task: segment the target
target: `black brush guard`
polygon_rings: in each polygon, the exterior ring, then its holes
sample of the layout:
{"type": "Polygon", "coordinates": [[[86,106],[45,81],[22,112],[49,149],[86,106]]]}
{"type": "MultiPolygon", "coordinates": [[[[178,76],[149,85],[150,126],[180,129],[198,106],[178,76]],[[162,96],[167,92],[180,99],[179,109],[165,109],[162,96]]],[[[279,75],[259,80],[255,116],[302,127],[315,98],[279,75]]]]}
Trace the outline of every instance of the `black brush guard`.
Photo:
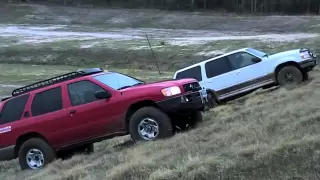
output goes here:
{"type": "Polygon", "coordinates": [[[204,105],[204,111],[207,111],[217,106],[217,98],[216,94],[213,90],[209,89],[202,88],[204,89],[200,90],[200,94],[202,101],[202,102],[204,105]]]}

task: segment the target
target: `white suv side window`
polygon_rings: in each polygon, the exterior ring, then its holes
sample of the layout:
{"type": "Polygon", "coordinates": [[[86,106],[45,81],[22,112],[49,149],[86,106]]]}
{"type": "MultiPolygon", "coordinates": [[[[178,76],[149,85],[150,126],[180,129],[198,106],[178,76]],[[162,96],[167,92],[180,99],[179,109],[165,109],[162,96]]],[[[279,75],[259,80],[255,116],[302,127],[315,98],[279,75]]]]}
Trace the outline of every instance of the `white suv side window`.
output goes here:
{"type": "Polygon", "coordinates": [[[256,58],[256,57],[248,53],[244,52],[239,52],[241,53],[236,53],[228,56],[229,61],[233,68],[233,70],[239,69],[250,65],[255,64],[252,60],[252,59],[256,58]]]}
{"type": "Polygon", "coordinates": [[[198,66],[182,71],[178,73],[177,74],[175,79],[191,78],[193,78],[200,82],[203,78],[202,79],[201,68],[198,64],[198,66]]]}
{"type": "Polygon", "coordinates": [[[225,57],[223,57],[221,58],[207,62],[205,65],[205,67],[207,78],[211,78],[230,72],[232,70],[227,58],[225,57]]]}

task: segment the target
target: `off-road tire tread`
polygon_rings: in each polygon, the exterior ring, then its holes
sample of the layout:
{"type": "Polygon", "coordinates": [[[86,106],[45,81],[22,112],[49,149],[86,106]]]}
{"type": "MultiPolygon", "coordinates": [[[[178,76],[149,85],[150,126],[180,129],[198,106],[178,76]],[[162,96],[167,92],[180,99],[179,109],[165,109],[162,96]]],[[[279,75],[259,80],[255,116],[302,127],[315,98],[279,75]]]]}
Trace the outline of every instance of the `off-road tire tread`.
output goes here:
{"type": "Polygon", "coordinates": [[[29,139],[24,142],[19,150],[19,163],[22,170],[30,169],[26,161],[26,153],[27,153],[29,149],[34,148],[41,150],[44,155],[45,159],[44,166],[52,162],[56,159],[56,154],[54,150],[50,146],[47,142],[40,138],[32,138],[30,139],[29,139]]]}
{"type": "Polygon", "coordinates": [[[203,113],[200,111],[198,111],[196,112],[190,116],[189,124],[191,128],[196,128],[199,124],[203,122],[203,113]]]}
{"type": "Polygon", "coordinates": [[[172,136],[173,134],[173,128],[171,120],[169,116],[159,109],[155,107],[149,106],[138,109],[131,117],[129,123],[129,132],[133,141],[146,141],[142,138],[141,138],[138,132],[138,126],[141,120],[147,117],[151,118],[157,122],[159,126],[159,132],[160,130],[158,137],[154,140],[168,138],[172,136]]]}
{"type": "Polygon", "coordinates": [[[302,83],[304,78],[303,76],[303,72],[298,68],[294,66],[283,66],[285,67],[281,68],[277,74],[277,80],[279,85],[282,86],[286,86],[286,82],[283,81],[286,81],[282,78],[284,78],[284,74],[289,71],[290,71],[294,74],[295,78],[299,78],[295,80],[295,83],[298,84],[302,83]]]}

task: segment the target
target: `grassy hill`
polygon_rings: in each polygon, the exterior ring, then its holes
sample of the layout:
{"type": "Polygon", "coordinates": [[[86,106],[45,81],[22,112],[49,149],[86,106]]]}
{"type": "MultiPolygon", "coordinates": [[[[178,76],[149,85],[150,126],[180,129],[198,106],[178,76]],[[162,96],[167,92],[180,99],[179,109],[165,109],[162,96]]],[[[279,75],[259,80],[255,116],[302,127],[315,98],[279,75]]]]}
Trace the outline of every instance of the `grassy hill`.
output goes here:
{"type": "MultiPolygon", "coordinates": [[[[320,17],[279,16],[258,17],[216,14],[212,13],[189,13],[142,10],[98,9],[61,7],[0,5],[0,63],[0,96],[8,95],[13,88],[43,78],[84,67],[101,66],[128,74],[149,81],[171,78],[174,70],[218,53],[242,47],[249,46],[273,52],[302,47],[308,47],[319,52],[320,17]],[[127,35],[140,37],[142,31],[151,35],[151,40],[164,74],[160,76],[154,70],[152,57],[144,39],[126,39],[127,35]],[[110,35],[121,35],[120,39],[110,37],[110,35]],[[126,17],[130,19],[123,22],[120,17],[126,17]],[[117,25],[116,18],[121,23],[117,25]],[[88,35],[92,39],[85,39],[88,35]],[[163,40],[165,45],[160,45],[163,40]],[[110,23],[113,18],[114,23],[110,23]]],[[[249,95],[220,106],[205,113],[205,122],[196,129],[185,133],[178,134],[166,140],[133,145],[129,136],[115,138],[95,144],[96,152],[91,155],[78,155],[69,160],[64,161],[58,160],[41,171],[20,171],[17,160],[6,162],[0,162],[0,180],[32,180],[134,180],[139,179],[162,180],[231,180],[265,180],[320,179],[320,104],[318,100],[320,96],[320,70],[318,66],[310,75],[310,80],[294,90],[288,91],[283,89],[259,90],[249,95]]]]}
{"type": "MultiPolygon", "coordinates": [[[[106,180],[141,179],[161,180],[168,179],[204,180],[211,179],[263,179],[268,180],[319,179],[320,175],[320,122],[319,101],[320,93],[318,89],[320,85],[320,69],[316,69],[311,75],[311,80],[291,92],[283,89],[260,90],[252,94],[216,108],[205,113],[205,122],[198,128],[186,133],[178,134],[168,140],[132,145],[129,136],[115,138],[95,144],[96,152],[91,155],[79,155],[65,161],[58,160],[50,165],[45,169],[40,171],[27,171],[21,172],[17,161],[0,162],[0,180],[27,179],[48,179],[71,180],[108,179],[106,180]]],[[[33,72],[39,76],[46,74],[46,71],[39,71],[50,67],[38,67],[38,71],[34,69],[33,72]]],[[[143,72],[136,72],[137,76],[143,72]]],[[[149,73],[147,77],[153,76],[149,73]]],[[[6,73],[2,72],[1,77],[6,73]]]]}

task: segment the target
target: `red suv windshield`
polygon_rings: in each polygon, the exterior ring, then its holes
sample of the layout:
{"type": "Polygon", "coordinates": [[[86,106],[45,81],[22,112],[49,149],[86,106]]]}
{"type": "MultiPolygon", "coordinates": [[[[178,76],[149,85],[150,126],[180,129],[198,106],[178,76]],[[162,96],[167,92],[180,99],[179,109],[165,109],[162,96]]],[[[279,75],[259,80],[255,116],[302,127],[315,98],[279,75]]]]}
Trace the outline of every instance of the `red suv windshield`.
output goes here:
{"type": "Polygon", "coordinates": [[[144,82],[135,78],[123,74],[117,73],[105,73],[105,74],[94,76],[93,78],[110,87],[116,90],[124,89],[125,88],[130,87],[141,84],[144,84],[144,82]]]}

